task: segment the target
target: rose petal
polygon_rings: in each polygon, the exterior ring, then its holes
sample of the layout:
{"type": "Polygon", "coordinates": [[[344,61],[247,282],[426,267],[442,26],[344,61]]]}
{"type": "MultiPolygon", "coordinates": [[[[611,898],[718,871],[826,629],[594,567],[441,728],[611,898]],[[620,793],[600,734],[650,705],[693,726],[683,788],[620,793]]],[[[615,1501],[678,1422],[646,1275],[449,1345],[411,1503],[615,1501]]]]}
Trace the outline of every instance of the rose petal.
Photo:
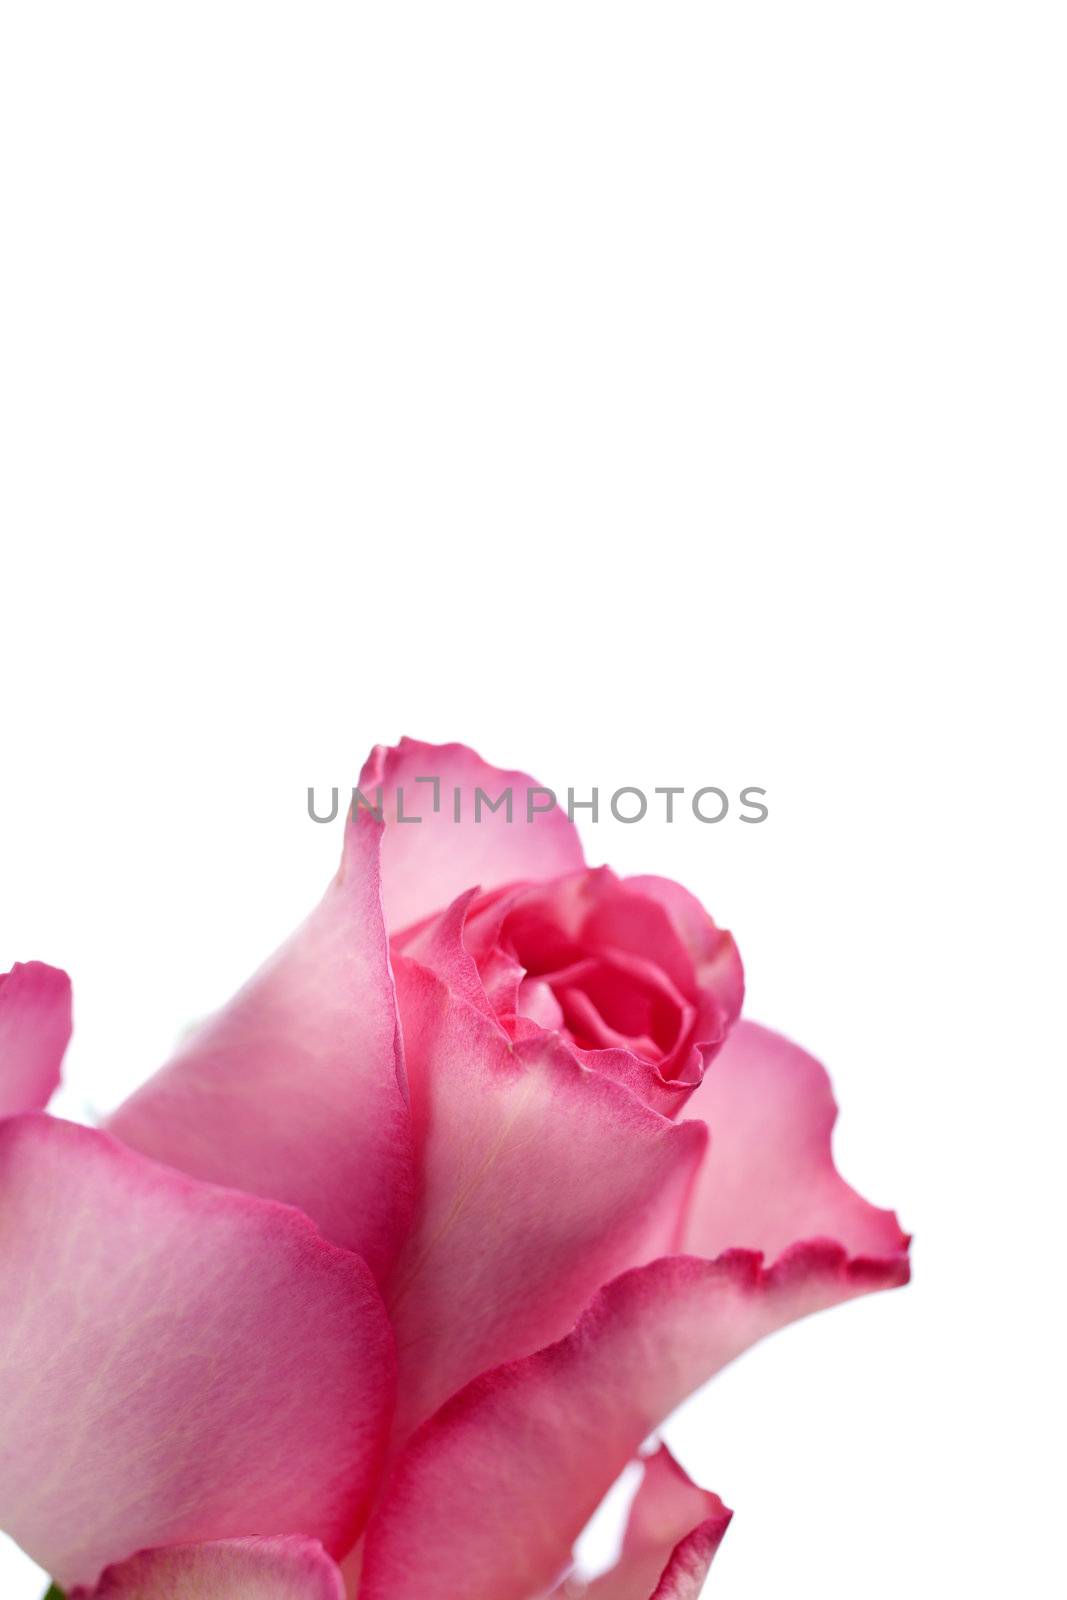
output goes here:
{"type": "Polygon", "coordinates": [[[712,1560],[733,1515],[716,1495],[697,1488],[663,1445],[643,1463],[643,1476],[632,1506],[620,1557],[612,1568],[586,1585],[570,1579],[558,1592],[559,1600],[697,1600],[712,1560]]]}
{"type": "Polygon", "coordinates": [[[528,804],[539,807],[547,801],[545,791],[523,772],[496,769],[463,744],[432,745],[405,738],[395,747],[376,746],[362,771],[359,790],[373,806],[380,785],[387,829],[382,851],[383,899],[389,932],[400,930],[447,906],[464,890],[477,886],[487,890],[517,881],[542,881],[581,868],[584,860],[576,829],[560,808],[537,812],[528,822],[528,804]],[[475,821],[475,801],[478,788],[493,802],[509,788],[512,796],[511,822],[504,807],[494,812],[482,801],[480,819],[475,821]],[[457,823],[455,791],[459,791],[460,819],[457,823]],[[420,822],[398,820],[401,808],[405,818],[421,818],[420,822]]]}
{"type": "Polygon", "coordinates": [[[0,1524],[62,1585],[94,1582],[101,1568],[142,1548],[179,1542],[298,1532],[319,1538],[335,1554],[348,1548],[358,1531],[380,1458],[394,1388],[391,1338],[380,1298],[364,1262],[324,1241],[305,1216],[274,1203],[203,1185],[132,1154],[105,1134],[35,1113],[0,1123],[0,1463],[0,1524]]]}
{"type": "Polygon", "coordinates": [[[562,1009],[550,986],[541,979],[525,979],[520,984],[516,1001],[516,1015],[539,1027],[551,1031],[559,1029],[565,1024],[562,1009]]]}
{"type": "Polygon", "coordinates": [[[43,1108],[59,1084],[61,1062],[71,1035],[71,987],[66,973],[40,962],[16,963],[8,973],[0,975],[0,1116],[43,1108]]]}
{"type": "Polygon", "coordinates": [[[799,1247],[766,1271],[755,1252],[731,1252],[713,1263],[682,1256],[662,1259],[619,1277],[598,1295],[570,1335],[539,1353],[481,1375],[447,1403],[411,1440],[368,1527],[361,1600],[464,1600],[473,1595],[522,1600],[550,1589],[566,1566],[574,1539],[641,1443],[685,1397],[749,1345],[792,1320],[870,1290],[903,1282],[907,1264],[850,1262],[839,1246],[817,1244],[799,1247]]]}
{"type": "Polygon", "coordinates": [[[279,1538],[234,1540],[145,1551],[118,1565],[107,1568],[94,1590],[74,1590],[68,1600],[344,1600],[344,1589],[339,1569],[316,1541],[292,1536],[279,1538]]]}
{"type": "Polygon", "coordinates": [[[528,890],[513,887],[478,897],[469,908],[463,927],[463,940],[473,959],[492,1012],[499,1016],[505,1016],[518,1009],[519,990],[525,978],[525,969],[516,958],[507,940],[507,948],[501,943],[503,925],[513,905],[523,899],[528,890]]]}
{"type": "Polygon", "coordinates": [[[695,1049],[673,1079],[664,1078],[660,1063],[647,1061],[630,1050],[619,1048],[587,1050],[576,1046],[574,1050],[579,1061],[592,1070],[615,1079],[626,1087],[652,1109],[669,1118],[683,1114],[689,1095],[702,1078],[704,1057],[695,1049]]]}
{"type": "Polygon", "coordinates": [[[837,1111],[827,1075],[818,1062],[780,1035],[745,1020],[736,1026],[686,1107],[686,1117],[699,1116],[711,1131],[711,1146],[696,1186],[685,1238],[685,1248],[711,1257],[730,1247],[758,1249],[770,1260],[796,1241],[820,1238],[837,1240],[852,1256],[903,1259],[908,1242],[892,1212],[871,1206],[837,1174],[832,1158],[831,1135],[837,1111]]]}
{"type": "Polygon", "coordinates": [[[422,1196],[413,1231],[386,1296],[397,1337],[400,1379],[401,1432],[412,1426],[481,1369],[535,1349],[569,1328],[595,1288],[617,1272],[673,1248],[706,1135],[699,1126],[670,1124],[613,1081],[583,1069],[551,1034],[510,1042],[498,1026],[454,994],[440,978],[409,958],[396,957],[396,976],[406,1041],[413,1114],[421,1154],[422,1196]]]}
{"type": "Polygon", "coordinates": [[[398,935],[392,942],[393,949],[437,974],[451,990],[490,1020],[496,1020],[496,1014],[476,962],[467,945],[466,937],[470,908],[479,898],[478,888],[470,888],[462,893],[442,911],[398,935]]]}
{"type": "Polygon", "coordinates": [[[732,936],[715,924],[698,899],[678,883],[655,875],[638,875],[623,880],[625,886],[635,893],[658,902],[668,913],[692,960],[699,989],[717,995],[723,1013],[732,1020],[740,1013],[744,992],[744,975],[741,960],[732,936]]]}
{"type": "MultiPolygon", "coordinates": [[[[623,1049],[645,1061],[660,1055],[656,1043],[650,1034],[622,1033],[609,1022],[589,990],[605,976],[597,961],[578,964],[559,976],[556,988],[567,1028],[575,1041],[586,1040],[588,1052],[623,1049]]],[[[627,990],[623,975],[614,969],[608,976],[608,997],[612,998],[612,990],[627,990]]]]}
{"type": "Polygon", "coordinates": [[[413,1193],[413,1155],[394,994],[381,911],[378,857],[381,827],[365,814],[348,823],[342,867],[312,916],[232,1001],[183,1044],[174,1058],[116,1111],[108,1126],[125,1144],[194,1176],[293,1204],[305,1211],[333,1241],[362,1255],[380,1277],[395,1258],[409,1218],[413,1193]]]}

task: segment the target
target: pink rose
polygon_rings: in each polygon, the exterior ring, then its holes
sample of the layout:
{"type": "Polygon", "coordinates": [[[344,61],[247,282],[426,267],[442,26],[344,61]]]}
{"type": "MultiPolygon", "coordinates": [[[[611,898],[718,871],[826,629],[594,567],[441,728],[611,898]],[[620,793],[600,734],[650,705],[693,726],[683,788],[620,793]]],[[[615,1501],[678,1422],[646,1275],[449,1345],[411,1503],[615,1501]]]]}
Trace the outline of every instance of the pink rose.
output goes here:
{"type": "MultiPolygon", "coordinates": [[[[97,1132],[45,1115],[71,1022],[64,976],[33,962],[0,979],[0,1345],[5,1424],[0,1440],[0,1523],[79,1600],[207,1600],[238,1593],[252,1600],[563,1600],[580,1592],[567,1574],[573,1542],[612,1482],[677,1403],[753,1342],[792,1319],[908,1278],[907,1243],[892,1214],[869,1206],[836,1175],[829,1148],[835,1108],[822,1067],[786,1039],[739,1018],[743,975],[733,942],[678,885],[586,868],[575,829],[525,775],[490,768],[465,747],[405,742],[373,753],[358,786],[381,820],[360,804],[347,820],[342,865],[317,909],[260,972],[97,1132]],[[474,817],[477,790],[515,803],[474,817]]],[[[695,1600],[730,1514],[661,1451],[648,1458],[618,1566],[585,1590],[590,1600],[695,1600]]]]}

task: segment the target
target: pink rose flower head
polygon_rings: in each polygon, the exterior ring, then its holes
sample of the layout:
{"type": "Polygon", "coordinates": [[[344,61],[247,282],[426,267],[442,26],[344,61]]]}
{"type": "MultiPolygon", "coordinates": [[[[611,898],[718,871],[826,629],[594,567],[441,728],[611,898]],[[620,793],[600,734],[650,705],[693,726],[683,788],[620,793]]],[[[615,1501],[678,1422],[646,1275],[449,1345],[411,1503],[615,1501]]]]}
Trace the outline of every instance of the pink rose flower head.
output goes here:
{"type": "Polygon", "coordinates": [[[96,1131],[47,1115],[71,1023],[65,975],[31,962],[0,978],[0,1523],[74,1600],[571,1600],[695,1600],[731,1516],[718,1498],[693,1484],[664,1449],[642,1456],[643,1444],[686,1396],[767,1332],[858,1295],[907,1282],[909,1245],[892,1214],[869,1205],[837,1175],[830,1148],[836,1109],[823,1068],[784,1037],[740,1018],[744,976],[733,940],[680,885],[586,866],[575,827],[526,774],[492,768],[466,747],[408,741],[372,752],[346,823],[341,864],[319,904],[283,947],[96,1131]],[[585,1588],[571,1571],[573,1542],[619,1473],[638,1457],[643,1475],[617,1565],[585,1588]]]}

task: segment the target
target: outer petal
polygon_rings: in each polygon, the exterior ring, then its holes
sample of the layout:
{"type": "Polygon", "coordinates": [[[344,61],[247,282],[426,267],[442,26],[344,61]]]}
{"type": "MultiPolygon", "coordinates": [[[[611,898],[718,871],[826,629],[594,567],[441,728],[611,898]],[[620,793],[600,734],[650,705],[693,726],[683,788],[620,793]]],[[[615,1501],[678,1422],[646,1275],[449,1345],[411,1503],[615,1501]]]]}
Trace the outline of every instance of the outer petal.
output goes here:
{"type": "Polygon", "coordinates": [[[709,1257],[733,1246],[761,1250],[770,1259],[798,1240],[828,1238],[839,1242],[853,1256],[883,1258],[904,1263],[908,1242],[892,1212],[870,1206],[835,1172],[830,1138],[837,1111],[827,1075],[817,1061],[781,1036],[745,1020],[735,1028],[686,1107],[687,1113],[704,1119],[711,1132],[711,1147],[695,1190],[684,1247],[709,1257]]]}
{"type": "Polygon", "coordinates": [[[801,1247],[765,1271],[757,1254],[733,1251],[714,1263],[681,1256],[659,1260],[618,1278],[597,1296],[570,1336],[526,1359],[482,1375],[451,1400],[416,1434],[395,1468],[389,1487],[369,1526],[361,1600],[462,1600],[481,1594],[496,1600],[525,1600],[550,1588],[567,1564],[572,1543],[602,1497],[643,1441],[688,1394],[757,1339],[790,1321],[868,1290],[901,1281],[900,1268],[848,1262],[842,1250],[830,1244],[801,1247]]]}
{"type": "Polygon", "coordinates": [[[305,1533],[341,1554],[357,1534],[377,1468],[392,1397],[394,1359],[383,1307],[365,1263],[327,1243],[301,1214],[276,1204],[202,1185],[134,1155],[101,1133],[35,1113],[0,1124],[0,1283],[0,1524],[62,1585],[93,1582],[103,1566],[143,1547],[269,1533],[305,1533]]]}
{"type": "Polygon", "coordinates": [[[620,1271],[673,1247],[706,1136],[698,1125],[673,1125],[647,1108],[615,1082],[582,1068],[551,1034],[511,1043],[496,1025],[459,998],[433,973],[405,957],[397,957],[396,974],[408,1055],[413,1114],[420,1146],[423,1190],[415,1226],[386,1294],[396,1335],[400,1370],[400,1432],[414,1426],[470,1377],[491,1365],[533,1350],[567,1330],[596,1287],[620,1271]]]}
{"type": "Polygon", "coordinates": [[[71,982],[64,972],[39,962],[16,963],[8,973],[0,975],[0,1117],[23,1111],[42,1109],[58,1086],[62,1059],[71,1035],[71,982]]]}
{"type": "Polygon", "coordinates": [[[713,1558],[733,1516],[717,1495],[698,1489],[664,1446],[646,1463],[644,1478],[633,1507],[622,1553],[614,1575],[606,1573],[595,1593],[595,1600],[626,1600],[631,1593],[638,1600],[697,1600],[713,1558]],[[668,1556],[654,1589],[636,1585],[645,1559],[659,1561],[662,1555],[668,1556]],[[668,1541],[676,1541],[668,1552],[668,1541]]]}
{"type": "Polygon", "coordinates": [[[405,738],[395,748],[376,746],[360,775],[360,791],[372,805],[379,785],[387,828],[383,848],[383,898],[388,931],[395,932],[443,908],[465,890],[478,885],[485,891],[515,881],[543,881],[581,868],[585,862],[576,829],[559,807],[541,811],[548,793],[525,773],[496,769],[463,744],[432,745],[405,738]],[[483,800],[479,820],[475,820],[476,792],[480,788],[491,802],[510,789],[512,805],[510,822],[505,808],[491,812],[483,800]],[[527,820],[529,804],[536,808],[532,821],[527,820]]]}
{"type": "Polygon", "coordinates": [[[615,1566],[587,1585],[571,1579],[558,1590],[559,1600],[697,1600],[712,1560],[733,1515],[716,1495],[697,1488],[663,1445],[644,1462],[643,1477],[632,1506],[622,1550],[615,1566]]]}
{"type": "Polygon", "coordinates": [[[145,1551],[120,1564],[107,1569],[94,1590],[74,1590],[69,1600],[345,1600],[340,1571],[318,1542],[294,1536],[277,1538],[225,1541],[145,1551]]]}
{"type": "Polygon", "coordinates": [[[175,1058],[119,1108],[108,1125],[124,1143],[191,1175],[297,1205],[316,1221],[330,1239],[362,1255],[380,1277],[394,1259],[411,1213],[413,1156],[393,987],[381,911],[378,859],[381,828],[365,813],[347,827],[342,867],[312,916],[232,1001],[182,1046],[175,1058]]]}

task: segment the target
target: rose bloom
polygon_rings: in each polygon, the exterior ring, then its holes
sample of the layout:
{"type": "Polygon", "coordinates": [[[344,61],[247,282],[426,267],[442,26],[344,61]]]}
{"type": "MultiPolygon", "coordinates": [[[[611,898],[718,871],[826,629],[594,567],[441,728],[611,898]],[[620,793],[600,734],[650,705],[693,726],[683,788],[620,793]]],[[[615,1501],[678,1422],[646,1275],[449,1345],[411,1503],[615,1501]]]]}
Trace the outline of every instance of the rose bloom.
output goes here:
{"type": "Polygon", "coordinates": [[[526,817],[527,776],[490,768],[468,748],[405,742],[373,751],[359,784],[367,797],[382,789],[381,820],[359,805],[347,819],[341,868],[307,921],[248,984],[97,1131],[46,1115],[70,1028],[69,982],[55,969],[28,962],[0,979],[0,1524],[78,1600],[520,1600],[588,1594],[588,1600],[695,1600],[731,1514],[647,1439],[686,1396],[759,1338],[806,1314],[907,1280],[907,1241],[891,1213],[871,1207],[837,1176],[830,1153],[835,1107],[823,1068],[788,1040],[739,1017],[744,979],[733,939],[677,884],[586,867],[575,829],[558,809],[526,817]],[[587,1586],[570,1574],[572,1544],[614,1480],[637,1457],[644,1472],[617,1565],[587,1586]],[[516,806],[474,818],[473,795],[511,786],[516,806]],[[461,796],[461,822],[414,780],[430,775],[461,796]]]}

